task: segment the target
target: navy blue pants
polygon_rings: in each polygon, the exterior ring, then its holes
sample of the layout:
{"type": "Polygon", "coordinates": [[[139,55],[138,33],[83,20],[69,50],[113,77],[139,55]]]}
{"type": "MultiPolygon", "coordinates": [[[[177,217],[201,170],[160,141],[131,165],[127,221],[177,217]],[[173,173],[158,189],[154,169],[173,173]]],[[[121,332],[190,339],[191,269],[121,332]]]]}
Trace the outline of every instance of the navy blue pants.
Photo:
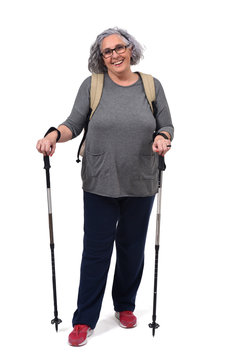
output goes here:
{"type": "Polygon", "coordinates": [[[155,196],[145,197],[130,197],[112,198],[84,192],[84,243],[81,266],[80,279],[77,308],[73,317],[73,326],[77,324],[85,324],[94,329],[99,317],[109,269],[114,242],[116,242],[116,264],[112,290],[113,305],[115,311],[134,311],[136,295],[142,276],[144,261],[144,250],[149,220],[155,196]]]}

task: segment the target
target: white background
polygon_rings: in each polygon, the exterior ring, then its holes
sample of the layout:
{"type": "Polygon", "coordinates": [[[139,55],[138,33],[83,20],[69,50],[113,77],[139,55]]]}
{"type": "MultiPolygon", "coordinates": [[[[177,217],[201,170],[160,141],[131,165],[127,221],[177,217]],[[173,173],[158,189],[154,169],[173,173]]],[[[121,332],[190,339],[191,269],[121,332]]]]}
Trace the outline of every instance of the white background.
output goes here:
{"type": "Polygon", "coordinates": [[[239,104],[239,14],[236,1],[173,0],[159,1],[95,1],[60,0],[22,1],[1,1],[0,15],[1,45],[1,108],[1,250],[0,254],[1,276],[1,350],[5,359],[22,358],[28,359],[59,358],[78,359],[81,355],[91,359],[95,356],[118,359],[156,356],[160,359],[239,359],[240,314],[239,263],[239,146],[238,142],[239,104]],[[42,157],[35,149],[36,143],[50,126],[56,126],[69,116],[79,85],[89,74],[87,67],[90,46],[101,31],[114,26],[125,28],[146,47],[144,60],[132,70],[150,73],[161,81],[167,97],[176,131],[172,149],[166,157],[167,169],[164,174],[163,187],[158,293],[157,321],[161,325],[153,339],[148,325],[152,314],[153,274],[156,201],[152,214],[146,246],[144,275],[137,299],[136,313],[139,326],[133,330],[125,330],[119,327],[113,316],[111,289],[115,255],[113,257],[100,318],[94,334],[83,348],[72,348],[66,343],[71,327],[72,315],[76,305],[82,244],[82,195],[80,173],[81,165],[74,163],[80,138],[57,146],[57,150],[51,161],[51,177],[59,317],[63,320],[57,335],[50,321],[53,317],[53,310],[46,188],[42,157]]]}

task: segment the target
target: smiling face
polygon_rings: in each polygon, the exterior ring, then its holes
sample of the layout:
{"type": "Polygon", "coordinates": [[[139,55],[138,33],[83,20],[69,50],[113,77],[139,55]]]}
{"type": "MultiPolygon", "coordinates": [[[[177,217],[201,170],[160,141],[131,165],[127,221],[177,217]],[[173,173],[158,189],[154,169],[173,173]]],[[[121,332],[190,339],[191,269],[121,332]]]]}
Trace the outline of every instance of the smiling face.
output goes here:
{"type": "MultiPolygon", "coordinates": [[[[102,57],[104,63],[107,68],[108,72],[112,73],[114,75],[119,75],[124,73],[125,72],[127,73],[132,70],[130,70],[130,66],[131,54],[132,52],[130,47],[127,47],[125,52],[120,54],[117,54],[115,50],[112,55],[106,59],[102,57]]],[[[114,49],[119,45],[123,45],[123,46],[127,45],[122,38],[122,37],[116,34],[114,34],[104,38],[101,45],[101,52],[106,49],[114,49]]]]}

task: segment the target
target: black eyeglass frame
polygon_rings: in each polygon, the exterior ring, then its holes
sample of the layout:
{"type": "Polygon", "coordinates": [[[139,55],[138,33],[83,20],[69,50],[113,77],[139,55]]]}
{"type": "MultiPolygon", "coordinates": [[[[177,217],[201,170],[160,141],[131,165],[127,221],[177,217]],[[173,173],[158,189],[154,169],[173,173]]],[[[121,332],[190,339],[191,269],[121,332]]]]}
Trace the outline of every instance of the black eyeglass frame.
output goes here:
{"type": "Polygon", "coordinates": [[[105,57],[103,53],[100,53],[101,55],[102,56],[106,59],[111,57],[113,55],[113,51],[115,51],[117,54],[121,54],[125,53],[126,49],[130,46],[130,44],[126,45],[119,44],[113,49],[107,48],[109,49],[106,49],[111,51],[111,55],[110,55],[106,57],[105,57]],[[123,52],[119,53],[118,53],[117,48],[119,46],[121,46],[125,48],[125,50],[123,52]]]}

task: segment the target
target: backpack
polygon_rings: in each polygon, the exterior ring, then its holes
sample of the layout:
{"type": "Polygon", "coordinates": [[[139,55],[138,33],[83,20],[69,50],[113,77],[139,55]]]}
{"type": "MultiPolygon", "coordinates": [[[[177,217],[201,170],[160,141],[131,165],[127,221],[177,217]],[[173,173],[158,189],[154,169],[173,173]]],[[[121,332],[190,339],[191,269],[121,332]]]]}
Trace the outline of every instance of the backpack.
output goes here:
{"type": "MultiPolygon", "coordinates": [[[[87,120],[86,125],[84,128],[84,134],[82,139],[78,150],[76,162],[80,162],[79,155],[83,156],[85,148],[85,143],[89,121],[90,121],[100,101],[102,93],[104,80],[104,74],[102,73],[99,74],[93,73],[91,78],[90,99],[90,107],[89,112],[87,116],[87,120]]],[[[139,72],[143,83],[145,93],[150,106],[152,112],[154,113],[154,106],[153,102],[155,101],[155,89],[154,80],[152,76],[148,74],[146,74],[139,72]]]]}

